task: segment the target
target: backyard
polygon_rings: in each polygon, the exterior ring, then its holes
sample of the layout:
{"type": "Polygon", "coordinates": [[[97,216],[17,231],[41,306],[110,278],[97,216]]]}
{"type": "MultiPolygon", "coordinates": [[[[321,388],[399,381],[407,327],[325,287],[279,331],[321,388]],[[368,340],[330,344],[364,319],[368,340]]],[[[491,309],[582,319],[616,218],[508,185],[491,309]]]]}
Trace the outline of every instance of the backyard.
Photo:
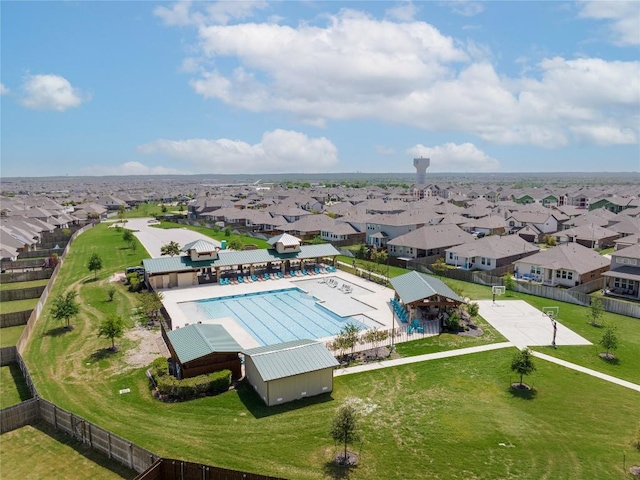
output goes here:
{"type": "MultiPolygon", "coordinates": [[[[122,239],[122,234],[101,224],[77,238],[55,284],[53,295],[73,287],[79,291],[82,309],[69,332],[51,317],[49,301],[33,334],[25,359],[41,396],[160,455],[297,479],[346,478],[330,461],[337,448],[327,434],[335,408],[345,400],[354,398],[362,413],[363,443],[353,446],[361,453],[361,462],[347,478],[422,478],[479,478],[585,478],[596,479],[625,478],[622,463],[623,453],[632,462],[630,441],[639,424],[638,393],[537,359],[538,372],[526,379],[536,390],[529,395],[512,392],[509,386],[514,377],[509,367],[514,348],[338,377],[332,394],[277,407],[266,408],[252,390],[243,385],[237,390],[184,403],[160,403],[152,397],[143,369],[128,366],[124,353],[136,347],[134,340],[117,340],[123,349],[115,354],[105,350],[109,342],[96,336],[96,325],[106,313],[117,313],[130,320],[136,297],[118,284],[114,303],[108,301],[104,288],[109,277],[129,264],[137,264],[145,254],[143,248],[129,249],[122,239]],[[101,252],[104,264],[96,282],[85,266],[92,252],[101,252]],[[131,393],[117,393],[128,387],[131,393]]],[[[456,347],[458,340],[443,335],[406,348],[406,355],[456,347]]],[[[490,297],[490,288],[455,281],[452,286],[471,298],[490,297]]],[[[621,364],[606,367],[626,367],[640,347],[637,336],[624,351],[619,349],[621,364]]],[[[584,308],[573,311],[560,305],[561,322],[565,313],[587,328],[584,308]]],[[[633,377],[630,370],[615,370],[633,377]]],[[[503,339],[494,330],[495,342],[503,339]]]]}

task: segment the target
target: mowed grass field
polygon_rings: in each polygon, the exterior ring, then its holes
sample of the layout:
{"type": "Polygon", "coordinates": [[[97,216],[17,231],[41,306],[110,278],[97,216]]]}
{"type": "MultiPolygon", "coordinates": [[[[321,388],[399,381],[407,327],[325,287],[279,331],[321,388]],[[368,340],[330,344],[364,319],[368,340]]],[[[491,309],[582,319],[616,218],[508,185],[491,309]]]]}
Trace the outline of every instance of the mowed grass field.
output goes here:
{"type": "Polygon", "coordinates": [[[23,330],[25,329],[25,325],[18,325],[10,327],[0,328],[0,347],[15,346],[23,330]]]}
{"type": "Polygon", "coordinates": [[[135,479],[136,473],[110,460],[105,456],[76,441],[71,437],[54,431],[44,423],[33,426],[29,425],[0,436],[0,448],[2,452],[2,462],[0,466],[0,475],[3,480],[46,479],[84,480],[85,479],[100,480],[135,479]]]}
{"type": "Polygon", "coordinates": [[[96,336],[96,325],[106,312],[128,315],[136,300],[120,285],[114,302],[108,302],[104,290],[107,276],[144,256],[143,249],[128,250],[119,233],[100,225],[78,237],[62,269],[53,294],[69,285],[80,292],[81,314],[72,322],[76,327],[68,332],[52,319],[46,305],[25,357],[41,396],[160,455],[296,479],[349,478],[353,480],[377,478],[493,479],[500,478],[536,479],[609,479],[626,478],[622,464],[623,453],[631,458],[630,442],[640,423],[640,394],[537,359],[538,371],[526,380],[536,388],[534,396],[515,395],[508,386],[515,378],[509,368],[514,349],[506,349],[340,377],[336,378],[334,393],[278,407],[265,407],[250,387],[184,403],[162,403],[153,399],[143,369],[128,369],[123,354],[136,345],[119,341],[123,351],[113,355],[104,352],[109,342],[96,336]],[[330,463],[337,448],[328,433],[335,408],[348,399],[355,399],[362,412],[363,442],[352,447],[361,453],[361,464],[346,476],[330,463]],[[93,250],[101,254],[106,265],[95,282],[85,265],[93,250]],[[130,387],[131,393],[120,395],[117,390],[130,387]]]}
{"type": "Polygon", "coordinates": [[[17,363],[13,363],[8,365],[0,367],[0,410],[17,404],[30,398],[31,396],[21,371],[17,363]]]}
{"type": "Polygon", "coordinates": [[[36,305],[39,299],[40,298],[34,298],[30,299],[18,300],[6,302],[0,302],[0,313],[12,313],[24,311],[28,310],[32,310],[36,305]]]}
{"type": "Polygon", "coordinates": [[[262,249],[270,248],[270,245],[264,240],[259,239],[242,235],[232,234],[228,236],[225,235],[224,229],[217,231],[212,230],[212,229],[200,226],[187,225],[179,223],[166,221],[161,221],[159,225],[154,225],[155,228],[169,229],[180,228],[185,228],[202,234],[219,241],[225,240],[228,241],[238,238],[245,245],[253,244],[262,249]]]}
{"type": "Polygon", "coordinates": [[[0,291],[8,290],[23,289],[41,286],[45,286],[48,283],[49,279],[42,279],[40,280],[36,280],[21,282],[16,282],[6,283],[0,284],[0,291]]]}

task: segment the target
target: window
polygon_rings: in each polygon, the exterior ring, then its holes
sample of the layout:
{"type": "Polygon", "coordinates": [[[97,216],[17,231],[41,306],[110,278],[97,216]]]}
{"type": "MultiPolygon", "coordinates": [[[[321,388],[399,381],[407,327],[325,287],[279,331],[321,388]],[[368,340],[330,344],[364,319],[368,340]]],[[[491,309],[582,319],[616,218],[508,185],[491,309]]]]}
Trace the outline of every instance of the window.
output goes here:
{"type": "Polygon", "coordinates": [[[482,257],[481,259],[481,263],[482,265],[486,265],[486,264],[485,260],[486,261],[485,257],[482,257]]]}
{"type": "Polygon", "coordinates": [[[454,254],[453,252],[449,252],[449,259],[452,260],[454,259],[454,254]]]}
{"type": "Polygon", "coordinates": [[[537,266],[531,266],[530,273],[536,275],[541,275],[541,271],[542,271],[541,267],[537,266]]]}

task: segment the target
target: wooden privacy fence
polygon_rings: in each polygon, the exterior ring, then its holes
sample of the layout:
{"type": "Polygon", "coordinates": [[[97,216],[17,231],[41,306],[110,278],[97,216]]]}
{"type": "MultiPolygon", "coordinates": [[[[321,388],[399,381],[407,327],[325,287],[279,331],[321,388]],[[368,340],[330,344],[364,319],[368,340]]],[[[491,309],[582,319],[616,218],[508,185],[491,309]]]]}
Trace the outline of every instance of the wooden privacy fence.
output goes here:
{"type": "Polygon", "coordinates": [[[53,270],[49,269],[39,270],[24,272],[4,273],[0,274],[0,283],[12,283],[46,279],[51,278],[53,270]]]}
{"type": "Polygon", "coordinates": [[[0,314],[0,328],[8,327],[27,324],[28,320],[32,314],[33,310],[25,310],[25,311],[6,313],[0,314]]]}
{"type": "Polygon", "coordinates": [[[161,458],[156,461],[149,469],[137,476],[135,480],[285,480],[280,477],[275,477],[252,473],[232,470],[195,463],[171,459],[161,458]]]}
{"type": "Polygon", "coordinates": [[[40,406],[38,398],[32,398],[32,399],[24,401],[19,404],[0,410],[0,434],[8,432],[36,422],[40,419],[40,406]]]}
{"type": "Polygon", "coordinates": [[[7,302],[11,301],[38,298],[40,297],[46,286],[42,285],[42,286],[33,287],[18,289],[4,290],[0,291],[0,302],[7,302]]]}
{"type": "Polygon", "coordinates": [[[15,346],[11,346],[5,347],[0,348],[0,366],[5,366],[11,363],[16,362],[17,356],[17,350],[15,346]]]}
{"type": "Polygon", "coordinates": [[[20,260],[32,258],[50,257],[54,254],[61,255],[66,245],[65,243],[57,248],[41,248],[37,250],[33,250],[24,252],[20,252],[18,257],[20,260]]]}
{"type": "Polygon", "coordinates": [[[44,259],[29,259],[31,260],[19,261],[9,261],[1,262],[0,266],[2,270],[22,270],[38,268],[39,269],[44,267],[45,261],[44,259]]]}

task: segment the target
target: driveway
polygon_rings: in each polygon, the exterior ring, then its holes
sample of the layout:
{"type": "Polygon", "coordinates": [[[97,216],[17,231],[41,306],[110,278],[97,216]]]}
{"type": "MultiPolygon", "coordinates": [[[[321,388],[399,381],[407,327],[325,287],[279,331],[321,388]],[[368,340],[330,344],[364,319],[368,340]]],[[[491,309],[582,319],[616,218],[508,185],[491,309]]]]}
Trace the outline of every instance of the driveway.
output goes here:
{"type": "Polygon", "coordinates": [[[148,222],[151,218],[138,218],[136,219],[129,219],[126,224],[126,228],[132,230],[134,234],[143,245],[151,257],[155,258],[161,256],[161,247],[173,241],[177,242],[181,247],[190,242],[203,239],[219,247],[220,242],[197,232],[192,231],[185,228],[165,229],[150,226],[148,222]]]}
{"type": "MultiPolygon", "coordinates": [[[[478,300],[479,314],[513,344],[521,348],[528,346],[548,346],[552,344],[553,336],[553,326],[548,316],[522,300],[498,300],[494,303],[490,300],[478,300]]],[[[560,308],[559,317],[557,322],[556,345],[592,345],[589,341],[562,325],[562,312],[560,308]]]]}

